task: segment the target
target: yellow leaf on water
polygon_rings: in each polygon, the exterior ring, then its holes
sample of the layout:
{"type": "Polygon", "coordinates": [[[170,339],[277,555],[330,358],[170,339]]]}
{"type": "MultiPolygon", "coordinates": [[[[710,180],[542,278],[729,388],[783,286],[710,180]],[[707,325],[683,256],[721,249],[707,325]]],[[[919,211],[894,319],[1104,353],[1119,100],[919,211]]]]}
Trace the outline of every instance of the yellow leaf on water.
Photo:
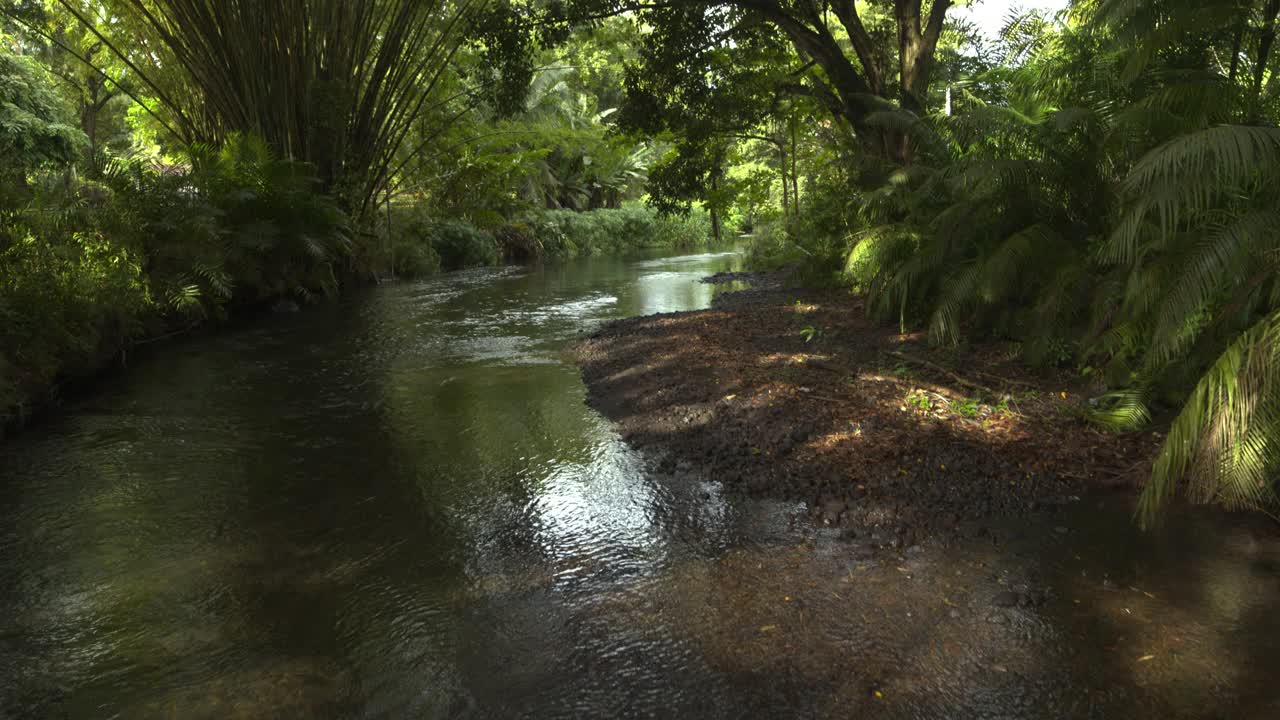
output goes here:
{"type": "Polygon", "coordinates": [[[760,632],[764,633],[773,631],[777,629],[777,625],[767,625],[759,627],[760,632]]]}
{"type": "Polygon", "coordinates": [[[883,697],[883,695],[881,691],[877,690],[875,691],[874,692],[874,696],[878,699],[884,698],[883,697]]]}

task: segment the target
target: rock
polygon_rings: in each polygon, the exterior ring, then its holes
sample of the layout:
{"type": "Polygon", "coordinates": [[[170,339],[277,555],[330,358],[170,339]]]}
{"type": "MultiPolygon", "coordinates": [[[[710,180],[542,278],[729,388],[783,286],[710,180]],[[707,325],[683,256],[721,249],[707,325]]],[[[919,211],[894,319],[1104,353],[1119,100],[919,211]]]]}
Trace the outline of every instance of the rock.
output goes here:
{"type": "Polygon", "coordinates": [[[949,617],[952,619],[959,619],[961,616],[960,610],[952,608],[949,612],[949,617]]]}

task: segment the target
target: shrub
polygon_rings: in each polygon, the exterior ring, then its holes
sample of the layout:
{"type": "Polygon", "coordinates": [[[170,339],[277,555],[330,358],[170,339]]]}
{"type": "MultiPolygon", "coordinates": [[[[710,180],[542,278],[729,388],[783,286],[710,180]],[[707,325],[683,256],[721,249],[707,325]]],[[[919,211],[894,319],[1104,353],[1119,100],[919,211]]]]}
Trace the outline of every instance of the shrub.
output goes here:
{"type": "Polygon", "coordinates": [[[654,235],[657,245],[679,249],[688,249],[698,247],[707,243],[712,233],[710,217],[704,210],[693,210],[686,216],[660,216],[655,219],[654,235]]]}
{"type": "Polygon", "coordinates": [[[534,228],[525,223],[515,223],[499,227],[494,234],[504,260],[515,262],[531,262],[541,259],[545,254],[542,242],[534,228]]]}
{"type": "Polygon", "coordinates": [[[453,269],[497,264],[499,260],[498,245],[493,235],[478,229],[466,222],[457,220],[442,220],[432,222],[427,229],[427,235],[444,268],[453,269]]]}
{"type": "Polygon", "coordinates": [[[143,329],[143,319],[154,309],[139,259],[125,249],[89,232],[50,237],[32,234],[32,229],[10,219],[0,254],[0,427],[23,417],[29,409],[27,402],[62,376],[87,372],[115,353],[143,329]]]}
{"type": "Polygon", "coordinates": [[[623,252],[647,248],[667,248],[686,249],[705,245],[710,237],[710,221],[706,212],[698,209],[685,216],[661,216],[656,210],[638,203],[630,203],[620,208],[580,212],[569,210],[551,210],[534,212],[526,223],[534,232],[546,256],[565,257],[581,253],[586,255],[623,252]]]}
{"type": "Polygon", "coordinates": [[[414,206],[398,205],[392,208],[389,218],[380,213],[376,221],[376,230],[368,234],[372,239],[362,247],[358,259],[358,273],[370,276],[380,276],[389,272],[399,278],[417,278],[431,275],[441,271],[441,258],[432,244],[431,233],[432,219],[414,206]]]}
{"type": "Polygon", "coordinates": [[[390,263],[396,276],[404,278],[418,278],[432,275],[439,272],[441,268],[441,258],[432,245],[424,242],[415,242],[408,238],[402,238],[393,244],[390,263]]]}
{"type": "Polygon", "coordinates": [[[33,399],[46,394],[58,379],[93,372],[140,338],[223,315],[232,303],[257,303],[288,294],[305,298],[338,289],[337,267],[351,256],[347,217],[330,198],[316,192],[314,181],[305,165],[273,159],[259,139],[234,137],[220,151],[196,146],[189,154],[190,166],[160,168],[141,162],[111,163],[99,182],[77,182],[64,168],[23,175],[28,197],[19,205],[0,207],[0,411],[0,427],[23,417],[33,399]]]}

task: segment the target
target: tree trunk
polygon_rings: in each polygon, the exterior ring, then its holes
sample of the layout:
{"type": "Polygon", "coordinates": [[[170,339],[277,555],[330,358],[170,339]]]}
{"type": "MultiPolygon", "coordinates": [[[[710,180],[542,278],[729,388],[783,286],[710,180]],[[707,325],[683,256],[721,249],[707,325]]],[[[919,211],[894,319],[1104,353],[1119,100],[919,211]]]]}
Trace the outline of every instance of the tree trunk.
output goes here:
{"type": "MultiPolygon", "coordinates": [[[[868,152],[901,162],[907,145],[899,138],[886,138],[883,131],[866,123],[869,114],[883,109],[883,100],[894,100],[891,84],[886,78],[893,64],[863,23],[857,8],[857,0],[833,0],[827,5],[839,20],[849,38],[837,39],[828,24],[826,13],[815,4],[780,0],[728,0],[730,4],[757,14],[782,32],[801,56],[817,64],[822,70],[823,79],[808,78],[816,86],[793,82],[789,89],[816,98],[838,118],[848,122],[868,152]],[[845,49],[851,45],[854,58],[845,49]]],[[[955,0],[933,0],[927,19],[922,17],[922,0],[894,0],[894,16],[898,26],[899,52],[899,80],[896,94],[904,109],[922,115],[926,108],[929,84],[936,49],[947,13],[955,0]]]]}
{"type": "Polygon", "coordinates": [[[790,222],[789,191],[789,185],[787,167],[787,155],[785,146],[785,142],[778,142],[779,160],[782,184],[782,200],[784,220],[784,225],[789,226],[790,222]]]}
{"type": "Polygon", "coordinates": [[[1275,39],[1276,31],[1275,26],[1277,14],[1280,14],[1280,0],[1269,0],[1264,10],[1262,30],[1259,39],[1259,49],[1254,70],[1254,76],[1253,91],[1255,99],[1261,95],[1264,76],[1270,53],[1275,39]]]}
{"type": "Polygon", "coordinates": [[[927,108],[929,87],[937,45],[942,31],[946,12],[951,4],[951,0],[935,0],[926,22],[921,17],[921,0],[895,0],[895,17],[898,25],[900,74],[900,101],[904,109],[922,115],[927,108]]]}
{"type": "Polygon", "coordinates": [[[791,165],[792,195],[794,202],[794,211],[795,219],[799,221],[801,212],[799,198],[797,159],[798,151],[798,132],[797,123],[794,117],[789,119],[791,134],[791,149],[790,153],[791,165]]]}
{"type": "Polygon", "coordinates": [[[1234,36],[1231,54],[1231,61],[1229,73],[1229,80],[1233,83],[1236,81],[1238,74],[1240,55],[1242,48],[1243,38],[1247,25],[1247,19],[1243,15],[1234,36]]]}
{"type": "Polygon", "coordinates": [[[710,209],[710,216],[712,228],[713,241],[715,245],[720,246],[722,239],[722,234],[720,212],[718,199],[719,181],[721,171],[718,163],[717,166],[713,171],[711,178],[712,195],[714,200],[711,204],[710,209]]]}

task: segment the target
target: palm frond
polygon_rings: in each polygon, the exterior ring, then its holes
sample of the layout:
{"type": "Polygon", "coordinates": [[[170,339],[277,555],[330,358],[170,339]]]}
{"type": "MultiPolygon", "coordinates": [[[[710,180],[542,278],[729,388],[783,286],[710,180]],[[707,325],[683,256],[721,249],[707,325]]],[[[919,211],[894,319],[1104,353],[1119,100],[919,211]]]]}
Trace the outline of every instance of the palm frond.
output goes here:
{"type": "Polygon", "coordinates": [[[1186,483],[1188,496],[1195,502],[1215,502],[1232,507],[1257,507],[1275,501],[1275,490],[1267,473],[1276,458],[1276,440],[1280,427],[1275,424],[1276,391],[1280,365],[1280,311],[1264,318],[1233,341],[1201,377],[1172,426],[1140,499],[1139,512],[1143,524],[1152,524],[1164,504],[1175,494],[1180,484],[1186,483]]]}

